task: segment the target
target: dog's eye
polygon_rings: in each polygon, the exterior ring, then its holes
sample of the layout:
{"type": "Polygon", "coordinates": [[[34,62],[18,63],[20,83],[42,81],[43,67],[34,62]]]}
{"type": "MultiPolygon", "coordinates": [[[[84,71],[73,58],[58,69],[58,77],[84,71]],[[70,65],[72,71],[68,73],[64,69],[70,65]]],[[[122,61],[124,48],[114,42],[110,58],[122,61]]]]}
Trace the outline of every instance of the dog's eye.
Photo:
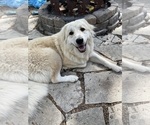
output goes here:
{"type": "Polygon", "coordinates": [[[80,29],[82,32],[85,31],[85,28],[81,27],[80,29]]]}
{"type": "Polygon", "coordinates": [[[70,30],[69,35],[73,35],[74,33],[75,32],[71,31],[70,30]]]}

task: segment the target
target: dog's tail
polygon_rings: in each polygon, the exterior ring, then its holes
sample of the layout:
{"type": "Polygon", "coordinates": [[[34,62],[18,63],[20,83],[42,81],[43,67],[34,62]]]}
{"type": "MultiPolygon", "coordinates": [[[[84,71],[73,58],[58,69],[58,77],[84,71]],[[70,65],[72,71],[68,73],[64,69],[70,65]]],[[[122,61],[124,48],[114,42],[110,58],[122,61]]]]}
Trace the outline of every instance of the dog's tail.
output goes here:
{"type": "Polygon", "coordinates": [[[6,121],[11,119],[13,121],[21,121],[19,122],[23,123],[23,121],[27,123],[28,116],[31,117],[34,113],[36,110],[36,108],[41,99],[47,95],[48,93],[48,85],[46,84],[31,82],[27,83],[29,84],[17,83],[2,81],[0,81],[0,124],[1,124],[6,121]],[[19,112],[22,115],[20,116],[19,117],[19,112]]]}
{"type": "Polygon", "coordinates": [[[45,97],[46,95],[47,97],[48,91],[48,84],[37,83],[33,82],[30,81],[29,84],[29,89],[28,104],[28,113],[30,118],[34,113],[36,110],[36,108],[41,99],[45,97]]]}
{"type": "Polygon", "coordinates": [[[25,102],[25,99],[27,103],[28,91],[28,86],[27,84],[11,83],[13,82],[0,81],[0,122],[3,119],[5,119],[12,115],[15,115],[14,111],[16,108],[17,110],[16,105],[21,104],[21,100],[23,102],[25,102]]]}

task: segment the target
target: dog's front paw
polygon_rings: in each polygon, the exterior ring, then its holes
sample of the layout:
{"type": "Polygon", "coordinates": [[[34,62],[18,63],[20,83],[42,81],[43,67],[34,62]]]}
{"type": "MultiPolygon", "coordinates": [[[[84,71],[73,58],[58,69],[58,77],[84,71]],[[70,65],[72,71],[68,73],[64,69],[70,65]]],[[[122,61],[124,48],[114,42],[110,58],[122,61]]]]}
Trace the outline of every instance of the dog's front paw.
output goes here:
{"type": "Polygon", "coordinates": [[[122,72],[122,67],[116,66],[113,70],[117,72],[122,72]]]}
{"type": "Polygon", "coordinates": [[[71,75],[67,76],[64,77],[67,77],[69,83],[70,82],[76,82],[79,78],[75,75],[71,75]]]}
{"type": "Polygon", "coordinates": [[[58,79],[52,80],[52,83],[57,83],[66,82],[64,83],[69,82],[76,82],[78,79],[78,77],[74,75],[71,75],[67,76],[60,76],[56,78],[58,79]]]}

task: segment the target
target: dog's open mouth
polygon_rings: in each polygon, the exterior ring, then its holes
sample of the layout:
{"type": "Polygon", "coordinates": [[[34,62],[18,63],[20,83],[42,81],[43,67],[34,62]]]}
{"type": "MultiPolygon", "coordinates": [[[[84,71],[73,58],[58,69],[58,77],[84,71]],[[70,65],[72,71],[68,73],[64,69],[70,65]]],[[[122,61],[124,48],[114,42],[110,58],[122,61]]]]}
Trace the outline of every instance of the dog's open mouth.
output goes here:
{"type": "Polygon", "coordinates": [[[82,44],[84,45],[78,45],[77,49],[82,53],[86,51],[86,44],[82,44]]]}

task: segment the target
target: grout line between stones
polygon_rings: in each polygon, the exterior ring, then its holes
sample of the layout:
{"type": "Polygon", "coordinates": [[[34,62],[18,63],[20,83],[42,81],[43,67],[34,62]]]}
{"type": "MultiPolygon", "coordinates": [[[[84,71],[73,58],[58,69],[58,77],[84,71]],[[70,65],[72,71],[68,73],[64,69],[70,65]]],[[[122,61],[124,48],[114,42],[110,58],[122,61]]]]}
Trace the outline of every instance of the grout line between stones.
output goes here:
{"type": "Polygon", "coordinates": [[[129,115],[128,106],[124,105],[122,105],[122,121],[124,125],[130,125],[129,122],[129,115]]]}
{"type": "Polygon", "coordinates": [[[121,103],[121,101],[117,102],[107,103],[105,103],[90,104],[82,104],[80,105],[76,108],[75,108],[72,110],[66,113],[70,114],[73,114],[79,112],[80,112],[87,109],[99,107],[110,107],[121,103]]]}
{"type": "Polygon", "coordinates": [[[138,34],[132,42],[135,42],[136,38],[137,40],[139,36],[138,34]]]}
{"type": "MultiPolygon", "coordinates": [[[[89,73],[98,73],[111,71],[115,72],[113,70],[109,69],[105,69],[103,70],[95,71],[83,72],[77,72],[80,73],[86,74],[89,73]]],[[[121,63],[117,62],[118,65],[121,65],[119,64],[121,63]]],[[[116,71],[116,73],[117,73],[117,72],[116,71]]]]}
{"type": "Polygon", "coordinates": [[[129,103],[123,103],[121,104],[125,105],[129,107],[141,105],[150,103],[150,101],[144,101],[142,102],[129,103]]]}
{"type": "MultiPolygon", "coordinates": [[[[66,122],[66,113],[62,110],[60,106],[58,106],[53,97],[49,94],[48,93],[48,97],[56,107],[63,115],[64,117],[64,121],[62,122],[66,122]]],[[[62,123],[61,122],[61,124],[62,124],[62,123]]]]}
{"type": "MultiPolygon", "coordinates": [[[[113,60],[102,53],[96,50],[95,49],[96,52],[108,59],[112,61],[113,61],[113,60]]],[[[113,62],[119,61],[121,60],[117,60],[113,62]]],[[[118,43],[118,45],[119,45],[119,44],[118,43]]],[[[120,45],[121,45],[121,44],[120,43],[120,45]]]]}
{"type": "Polygon", "coordinates": [[[80,73],[84,73],[82,74],[91,73],[98,73],[102,72],[113,71],[110,69],[105,69],[103,70],[95,71],[91,71],[87,72],[89,71],[85,72],[77,72],[80,73]]]}
{"type": "Polygon", "coordinates": [[[100,46],[105,42],[103,41],[97,36],[94,37],[98,39],[103,42],[100,43],[100,46]]]}
{"type": "Polygon", "coordinates": [[[110,125],[109,120],[109,112],[108,107],[109,106],[105,105],[101,107],[103,108],[103,113],[105,124],[106,125],[110,125]]]}
{"type": "Polygon", "coordinates": [[[65,118],[62,122],[62,123],[59,124],[61,125],[68,125],[66,124],[66,120],[65,118]]]}
{"type": "Polygon", "coordinates": [[[112,43],[114,42],[112,42],[115,37],[115,35],[113,35],[113,37],[110,42],[112,43]]]}
{"type": "Polygon", "coordinates": [[[83,102],[81,103],[82,104],[80,105],[85,104],[85,86],[84,77],[84,73],[77,72],[77,74],[79,78],[80,83],[82,92],[83,94],[83,102]]]}

